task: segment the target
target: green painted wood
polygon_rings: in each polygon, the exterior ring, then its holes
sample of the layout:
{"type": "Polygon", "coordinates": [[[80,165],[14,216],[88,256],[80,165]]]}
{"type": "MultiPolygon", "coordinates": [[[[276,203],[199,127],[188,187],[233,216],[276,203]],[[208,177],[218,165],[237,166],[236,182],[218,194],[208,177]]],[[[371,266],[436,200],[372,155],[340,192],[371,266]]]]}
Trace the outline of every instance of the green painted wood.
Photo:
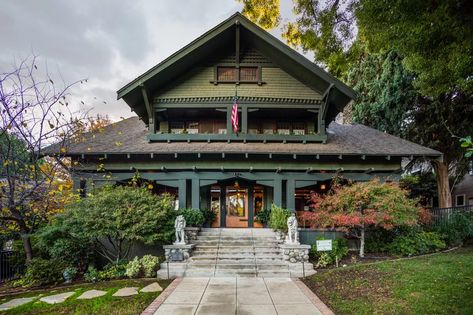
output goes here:
{"type": "Polygon", "coordinates": [[[253,227],[254,217],[254,204],[253,191],[254,187],[253,185],[249,185],[248,188],[248,227],[253,227]]]}
{"type": "Polygon", "coordinates": [[[194,209],[199,209],[200,205],[200,186],[199,179],[192,179],[191,184],[192,182],[191,201],[191,207],[194,209]]]}
{"type": "MultiPolygon", "coordinates": [[[[232,100],[224,100],[226,101],[210,102],[201,101],[197,102],[187,102],[171,103],[167,102],[161,103],[155,103],[153,108],[157,111],[161,111],[169,109],[174,109],[178,108],[183,109],[215,109],[219,110],[221,109],[226,111],[226,109],[229,104],[232,105],[232,100]]],[[[284,109],[302,109],[318,111],[322,110],[322,105],[318,104],[302,104],[286,102],[277,102],[277,98],[273,103],[255,102],[245,102],[240,99],[238,102],[239,107],[246,107],[251,110],[256,109],[273,109],[277,110],[284,109]]]]}
{"type": "Polygon", "coordinates": [[[220,187],[220,227],[226,227],[226,190],[225,185],[221,184],[220,187]]]}
{"type": "Polygon", "coordinates": [[[186,208],[187,206],[187,180],[185,179],[177,179],[179,180],[178,193],[179,208],[182,209],[186,208]]]}
{"type": "Polygon", "coordinates": [[[317,183],[317,181],[315,180],[296,180],[295,183],[295,188],[301,188],[309,186],[316,185],[317,183]]]}
{"type": "Polygon", "coordinates": [[[242,107],[241,108],[241,115],[242,119],[241,126],[241,133],[242,135],[246,135],[248,132],[248,107],[246,106],[242,107]]]}
{"type": "MultiPolygon", "coordinates": [[[[284,98],[309,99],[323,99],[321,95],[296,79],[280,68],[268,67],[263,66],[261,70],[262,74],[262,80],[266,83],[262,85],[252,84],[240,84],[238,88],[238,95],[242,96],[284,98]]],[[[234,84],[213,84],[214,80],[214,66],[208,67],[197,67],[191,71],[189,75],[182,77],[177,80],[173,80],[165,87],[153,95],[153,98],[179,98],[202,97],[212,97],[233,96],[235,92],[235,88],[234,84]]]]}
{"type": "Polygon", "coordinates": [[[235,134],[232,129],[231,122],[231,116],[227,116],[227,134],[172,134],[168,133],[156,134],[150,134],[147,136],[150,141],[163,142],[171,141],[180,142],[185,142],[189,141],[198,142],[205,142],[209,140],[217,142],[228,141],[228,140],[233,141],[272,142],[284,142],[282,141],[291,142],[323,142],[327,140],[327,136],[320,134],[295,135],[263,134],[247,134],[241,133],[235,134]]]}
{"type": "Polygon", "coordinates": [[[293,179],[288,179],[286,182],[286,207],[288,210],[295,211],[295,180],[293,179]]]}
{"type": "Polygon", "coordinates": [[[282,179],[275,179],[273,183],[273,203],[278,206],[282,207],[282,179]]]}

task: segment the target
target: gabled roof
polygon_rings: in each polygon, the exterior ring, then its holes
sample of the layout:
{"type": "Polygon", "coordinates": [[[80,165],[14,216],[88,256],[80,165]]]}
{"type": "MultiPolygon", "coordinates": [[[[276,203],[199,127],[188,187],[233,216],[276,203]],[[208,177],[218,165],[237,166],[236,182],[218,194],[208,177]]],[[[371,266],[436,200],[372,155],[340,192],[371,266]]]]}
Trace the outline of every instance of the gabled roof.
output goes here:
{"type": "MultiPolygon", "coordinates": [[[[275,154],[330,155],[400,156],[404,157],[415,156],[440,157],[441,153],[437,151],[365,126],[360,124],[350,125],[343,125],[332,122],[327,130],[327,143],[273,143],[269,144],[234,142],[230,143],[222,142],[173,142],[169,143],[149,142],[145,139],[148,131],[144,123],[136,117],[132,117],[107,126],[100,132],[84,134],[85,141],[71,144],[66,155],[113,154],[153,154],[222,153],[240,153],[258,154],[271,153],[275,154]]],[[[52,154],[59,152],[59,147],[51,146],[47,151],[52,154]]]]}
{"type": "Polygon", "coordinates": [[[117,91],[118,99],[122,98],[138,115],[141,119],[147,122],[148,117],[143,98],[142,87],[144,86],[149,93],[155,92],[165,84],[174,79],[216,50],[227,45],[229,41],[234,42],[236,24],[240,24],[241,36],[259,51],[270,58],[275,64],[294,77],[322,95],[326,95],[330,88],[333,87],[330,93],[330,105],[327,109],[327,123],[335,117],[349,101],[355,98],[356,94],[352,89],[290,47],[285,44],[237,12],[230,17],[150,69],[117,91]]]}

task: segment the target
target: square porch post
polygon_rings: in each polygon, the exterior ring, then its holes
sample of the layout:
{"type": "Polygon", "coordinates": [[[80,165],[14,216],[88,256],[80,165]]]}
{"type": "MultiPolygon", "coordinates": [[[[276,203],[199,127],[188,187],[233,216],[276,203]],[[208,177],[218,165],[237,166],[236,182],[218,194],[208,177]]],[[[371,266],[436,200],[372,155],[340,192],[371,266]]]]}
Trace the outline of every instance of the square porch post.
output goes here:
{"type": "Polygon", "coordinates": [[[286,205],[288,210],[295,211],[295,180],[293,179],[288,179],[286,183],[286,205]]]}
{"type": "Polygon", "coordinates": [[[183,209],[186,208],[187,198],[187,183],[186,179],[179,179],[178,184],[178,193],[179,209],[183,209]]]}
{"type": "Polygon", "coordinates": [[[198,179],[192,179],[191,201],[191,205],[192,209],[200,209],[200,180],[198,179]]]}
{"type": "Polygon", "coordinates": [[[282,180],[280,179],[275,179],[273,189],[274,187],[273,194],[273,203],[277,206],[282,207],[282,180]]]}

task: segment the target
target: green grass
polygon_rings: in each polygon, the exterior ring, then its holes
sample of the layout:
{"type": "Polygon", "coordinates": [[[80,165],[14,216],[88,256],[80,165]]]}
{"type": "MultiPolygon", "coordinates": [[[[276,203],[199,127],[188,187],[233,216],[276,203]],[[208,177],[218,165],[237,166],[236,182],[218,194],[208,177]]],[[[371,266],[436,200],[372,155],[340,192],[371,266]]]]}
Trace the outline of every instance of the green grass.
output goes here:
{"type": "Polygon", "coordinates": [[[368,265],[359,265],[322,272],[303,280],[336,314],[473,314],[473,247],[460,249],[446,253],[441,253],[426,257],[422,257],[404,260],[384,262],[368,265]]]}
{"type": "MultiPolygon", "coordinates": [[[[113,297],[112,294],[121,288],[128,286],[132,286],[141,288],[157,280],[152,279],[138,279],[134,280],[118,280],[105,282],[101,282],[93,284],[89,283],[68,289],[64,288],[54,290],[40,291],[25,293],[5,298],[0,298],[0,304],[12,299],[21,297],[40,296],[50,295],[64,292],[75,291],[74,295],[67,299],[64,303],[52,305],[42,302],[38,299],[32,302],[10,310],[1,314],[101,314],[140,314],[160,293],[140,293],[136,295],[128,297],[113,297]],[[91,289],[95,289],[109,292],[101,297],[89,300],[77,300],[76,298],[84,292],[91,289]]],[[[171,282],[167,280],[158,280],[159,283],[163,289],[171,282]]]]}

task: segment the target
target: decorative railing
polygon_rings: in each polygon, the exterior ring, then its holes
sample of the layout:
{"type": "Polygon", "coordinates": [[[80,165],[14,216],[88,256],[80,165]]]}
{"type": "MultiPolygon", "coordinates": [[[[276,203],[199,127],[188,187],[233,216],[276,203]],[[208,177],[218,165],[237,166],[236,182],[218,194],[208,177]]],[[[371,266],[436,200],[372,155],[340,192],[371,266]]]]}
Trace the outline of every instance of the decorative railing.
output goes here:
{"type": "Polygon", "coordinates": [[[12,251],[1,251],[0,249],[0,283],[2,283],[13,279],[21,273],[23,269],[18,265],[14,263],[14,260],[18,254],[16,252],[12,251]]]}

